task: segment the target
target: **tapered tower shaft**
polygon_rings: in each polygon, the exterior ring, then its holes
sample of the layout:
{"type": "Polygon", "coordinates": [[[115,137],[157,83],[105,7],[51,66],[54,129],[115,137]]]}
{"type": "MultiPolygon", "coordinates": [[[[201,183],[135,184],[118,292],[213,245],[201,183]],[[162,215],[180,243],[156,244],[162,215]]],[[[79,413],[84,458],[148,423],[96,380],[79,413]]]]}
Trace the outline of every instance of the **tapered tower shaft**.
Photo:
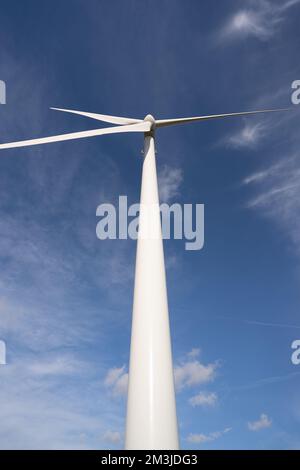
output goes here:
{"type": "Polygon", "coordinates": [[[139,225],[139,232],[137,246],[131,342],[125,447],[127,449],[179,449],[171,346],[168,307],[165,268],[160,216],[155,153],[155,145],[153,132],[145,135],[139,225]]]}

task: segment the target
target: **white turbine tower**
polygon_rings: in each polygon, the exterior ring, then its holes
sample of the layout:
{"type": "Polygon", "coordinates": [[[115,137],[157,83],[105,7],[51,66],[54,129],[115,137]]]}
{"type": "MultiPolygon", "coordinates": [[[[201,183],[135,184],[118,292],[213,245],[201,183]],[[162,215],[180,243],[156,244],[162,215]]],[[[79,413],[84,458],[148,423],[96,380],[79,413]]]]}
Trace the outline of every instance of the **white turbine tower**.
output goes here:
{"type": "Polygon", "coordinates": [[[155,152],[155,129],[172,125],[236,116],[242,116],[263,113],[281,111],[277,109],[174,119],[156,120],[149,114],[143,120],[111,116],[58,108],[50,108],[56,110],[81,115],[97,120],[115,124],[119,126],[51,136],[43,138],[0,144],[0,149],[5,149],[29,146],[115,133],[132,132],[144,132],[144,157],[142,175],[141,200],[135,274],[133,311],[130,358],[125,449],[179,449],[171,346],[165,268],[161,228],[155,152]],[[148,233],[151,226],[151,234],[148,233]]]}

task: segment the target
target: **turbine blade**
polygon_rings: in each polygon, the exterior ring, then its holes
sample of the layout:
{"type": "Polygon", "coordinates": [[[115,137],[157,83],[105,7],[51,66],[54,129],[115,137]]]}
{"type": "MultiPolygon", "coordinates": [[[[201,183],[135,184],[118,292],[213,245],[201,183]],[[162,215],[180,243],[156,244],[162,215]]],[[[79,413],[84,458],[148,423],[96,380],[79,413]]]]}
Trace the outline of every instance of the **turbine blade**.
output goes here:
{"type": "Polygon", "coordinates": [[[113,116],[94,113],[78,111],[76,110],[66,109],[51,107],[50,109],[58,111],[70,113],[80,115],[91,118],[97,120],[110,123],[122,125],[134,124],[139,122],[143,121],[139,119],[128,118],[113,116]]]}
{"type": "Polygon", "coordinates": [[[263,113],[268,113],[284,111],[287,111],[291,108],[287,108],[283,109],[279,109],[263,110],[243,112],[223,114],[211,115],[183,118],[174,119],[156,120],[156,128],[180,124],[189,123],[194,121],[198,121],[214,119],[220,118],[233,117],[241,116],[252,115],[263,113]]]}
{"type": "Polygon", "coordinates": [[[107,134],[129,132],[148,132],[151,127],[151,122],[143,122],[126,126],[111,127],[71,133],[58,135],[47,137],[20,141],[0,144],[0,149],[4,149],[30,146],[49,143],[69,140],[92,137],[107,134]]]}

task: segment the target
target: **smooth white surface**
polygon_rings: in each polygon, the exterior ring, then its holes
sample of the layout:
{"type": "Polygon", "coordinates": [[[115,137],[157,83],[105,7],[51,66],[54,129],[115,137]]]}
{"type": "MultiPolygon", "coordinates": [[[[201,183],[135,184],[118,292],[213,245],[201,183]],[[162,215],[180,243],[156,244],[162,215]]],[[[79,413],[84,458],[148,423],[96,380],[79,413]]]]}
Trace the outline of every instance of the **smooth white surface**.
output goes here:
{"type": "Polygon", "coordinates": [[[139,235],[137,247],[131,343],[125,446],[126,449],[178,449],[179,447],[172,360],[168,308],[165,269],[160,217],[154,143],[154,138],[146,135],[145,140],[141,195],[141,203],[139,223],[139,235]],[[147,234],[147,230],[151,226],[151,239],[147,234]]]}
{"type": "Polygon", "coordinates": [[[102,135],[115,133],[130,132],[145,132],[150,131],[151,123],[144,121],[140,122],[142,123],[114,127],[91,130],[72,133],[58,135],[42,138],[20,141],[0,144],[0,149],[4,149],[22,147],[37,145],[69,140],[84,138],[102,135]]]}
{"type": "Polygon", "coordinates": [[[284,111],[288,111],[290,108],[285,109],[279,109],[263,110],[243,112],[232,113],[201,116],[194,117],[180,118],[171,119],[157,120],[155,122],[157,128],[161,127],[165,127],[173,125],[188,123],[196,121],[200,121],[214,119],[230,117],[235,117],[242,116],[259,114],[264,113],[268,113],[284,111]]]}
{"type": "Polygon", "coordinates": [[[97,120],[110,123],[123,125],[128,124],[132,124],[140,122],[143,120],[124,117],[120,117],[95,113],[86,112],[68,109],[59,108],[51,107],[50,109],[58,111],[70,113],[79,115],[91,118],[97,120]]]}

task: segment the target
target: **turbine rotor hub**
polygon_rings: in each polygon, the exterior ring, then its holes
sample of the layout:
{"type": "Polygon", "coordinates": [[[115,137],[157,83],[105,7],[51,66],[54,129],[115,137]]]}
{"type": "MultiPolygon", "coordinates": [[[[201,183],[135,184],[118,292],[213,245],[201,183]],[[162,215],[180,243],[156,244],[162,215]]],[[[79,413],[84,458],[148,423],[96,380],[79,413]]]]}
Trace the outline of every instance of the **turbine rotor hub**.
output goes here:
{"type": "Polygon", "coordinates": [[[155,127],[155,121],[154,117],[150,114],[149,114],[145,116],[144,121],[152,123],[151,124],[151,131],[153,131],[155,127]]]}

